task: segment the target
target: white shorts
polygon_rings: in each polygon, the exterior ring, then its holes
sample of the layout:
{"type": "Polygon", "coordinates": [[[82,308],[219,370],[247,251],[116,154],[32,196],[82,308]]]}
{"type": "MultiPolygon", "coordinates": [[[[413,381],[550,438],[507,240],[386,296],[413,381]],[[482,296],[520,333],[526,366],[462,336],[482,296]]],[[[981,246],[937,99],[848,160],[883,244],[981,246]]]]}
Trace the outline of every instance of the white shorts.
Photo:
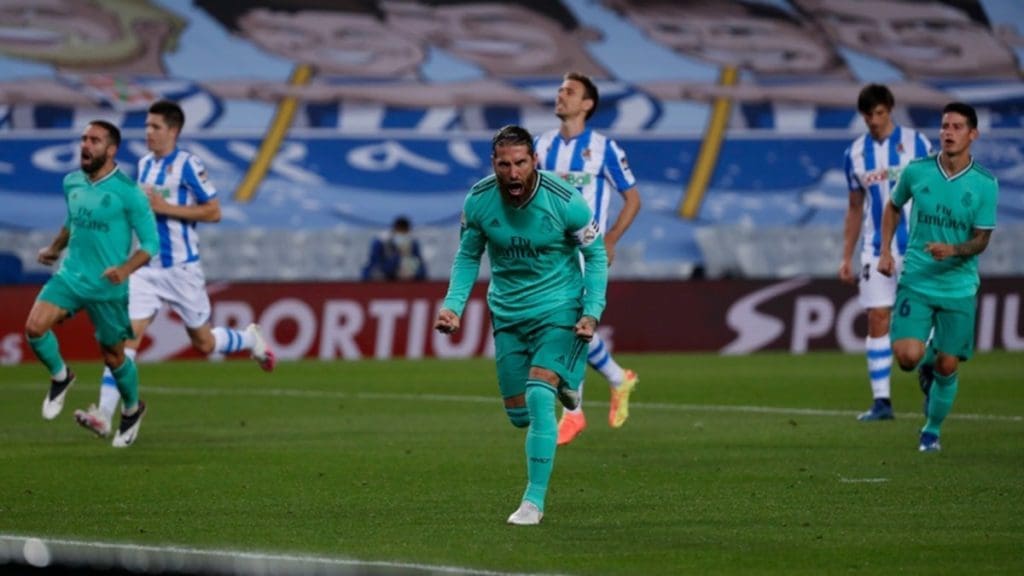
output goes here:
{"type": "Polygon", "coordinates": [[[903,257],[894,253],[895,270],[891,277],[884,276],[877,270],[879,258],[874,256],[861,255],[861,269],[858,278],[859,302],[864,309],[876,308],[890,308],[894,305],[898,279],[902,269],[903,257]]]}
{"type": "Polygon", "coordinates": [[[191,262],[168,268],[142,267],[132,274],[129,281],[129,315],[132,320],[148,319],[153,317],[160,309],[165,302],[179,315],[187,328],[198,328],[209,320],[211,313],[211,305],[206,291],[205,278],[201,265],[197,262],[191,262]]]}

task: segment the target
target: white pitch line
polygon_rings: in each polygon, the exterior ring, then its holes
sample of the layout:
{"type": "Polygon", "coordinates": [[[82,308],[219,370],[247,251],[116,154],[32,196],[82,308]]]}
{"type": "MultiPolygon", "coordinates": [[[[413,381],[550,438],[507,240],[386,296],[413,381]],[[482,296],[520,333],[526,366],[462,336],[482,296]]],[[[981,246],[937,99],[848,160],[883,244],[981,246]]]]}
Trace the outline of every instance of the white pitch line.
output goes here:
{"type": "Polygon", "coordinates": [[[111,561],[121,561],[127,567],[150,564],[206,569],[216,568],[216,573],[241,574],[287,573],[306,574],[321,574],[323,569],[336,569],[332,573],[348,575],[366,574],[368,569],[383,569],[388,572],[406,570],[420,574],[442,574],[493,576],[514,576],[522,573],[499,572],[451,566],[383,561],[365,561],[353,559],[300,555],[280,554],[234,550],[200,549],[177,546],[143,545],[124,543],[42,538],[22,535],[0,534],[0,560],[26,561],[34,565],[26,555],[31,547],[38,557],[41,543],[46,564],[73,565],[110,565],[111,561]],[[320,568],[311,573],[309,567],[320,568]],[[98,559],[97,553],[107,553],[98,559]],[[155,556],[147,559],[146,555],[155,556]]]}
{"type": "Polygon", "coordinates": [[[840,482],[845,483],[884,483],[890,480],[887,478],[852,478],[840,477],[840,482]]]}
{"type": "MultiPolygon", "coordinates": [[[[335,399],[354,399],[478,403],[492,404],[499,402],[498,396],[483,396],[440,394],[338,392],[294,389],[222,388],[202,388],[143,386],[142,390],[147,394],[178,396],[254,396],[335,399]]],[[[860,414],[859,410],[846,410],[740,405],[684,404],[630,401],[630,406],[643,409],[685,412],[707,412],[786,415],[794,416],[850,417],[860,414]]],[[[946,418],[959,420],[1024,422],[1024,416],[1009,415],[959,413],[954,412],[946,418]]],[[[21,390],[44,390],[39,384],[16,383],[3,388],[21,390]]],[[[896,416],[909,419],[922,416],[920,412],[898,412],[896,416]]],[[[591,401],[587,403],[607,406],[609,402],[591,401]]]]}

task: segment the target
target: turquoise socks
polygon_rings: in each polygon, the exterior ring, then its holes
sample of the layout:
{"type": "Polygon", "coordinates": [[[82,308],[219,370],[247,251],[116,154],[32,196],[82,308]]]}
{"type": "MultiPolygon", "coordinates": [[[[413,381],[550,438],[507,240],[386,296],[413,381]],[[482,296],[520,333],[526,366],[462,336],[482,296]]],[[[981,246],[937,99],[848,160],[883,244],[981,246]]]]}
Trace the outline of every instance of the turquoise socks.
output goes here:
{"type": "Polygon", "coordinates": [[[928,406],[928,417],[922,432],[930,433],[939,436],[942,423],[951,410],[958,390],[958,372],[945,376],[935,372],[934,382],[930,392],[928,406]]]}
{"type": "Polygon", "coordinates": [[[60,354],[58,341],[51,329],[42,336],[38,338],[27,337],[29,345],[39,360],[46,366],[51,376],[56,376],[66,366],[60,354]]]}
{"type": "Polygon", "coordinates": [[[525,447],[527,462],[528,486],[522,499],[534,504],[543,512],[546,493],[553,468],[557,437],[557,424],[555,414],[555,390],[548,384],[539,380],[528,380],[526,386],[526,400],[530,418],[530,425],[526,436],[525,447]]]}
{"type": "Polygon", "coordinates": [[[138,392],[138,375],[135,362],[127,354],[124,361],[120,367],[112,370],[112,373],[117,385],[118,390],[121,396],[123,411],[127,412],[135,408],[138,404],[139,395],[138,392]]]}

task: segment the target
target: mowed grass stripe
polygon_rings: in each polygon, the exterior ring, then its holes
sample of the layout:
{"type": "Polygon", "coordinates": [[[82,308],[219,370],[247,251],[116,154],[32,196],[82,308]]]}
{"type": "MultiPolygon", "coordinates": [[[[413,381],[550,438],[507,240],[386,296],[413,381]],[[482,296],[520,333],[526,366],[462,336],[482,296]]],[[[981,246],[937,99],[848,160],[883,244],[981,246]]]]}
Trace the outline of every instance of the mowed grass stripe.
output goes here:
{"type": "MultiPolygon", "coordinates": [[[[421,393],[407,393],[332,392],[319,390],[240,388],[203,388],[147,386],[142,389],[145,394],[181,396],[216,397],[220,396],[289,397],[303,399],[358,399],[418,402],[444,402],[494,404],[497,400],[495,396],[479,396],[421,393]]],[[[807,416],[840,417],[846,418],[858,415],[860,411],[767,406],[695,404],[679,404],[659,402],[634,401],[630,403],[631,408],[665,411],[694,412],[713,412],[807,416]]],[[[967,420],[1024,422],[1024,416],[989,414],[960,414],[953,412],[947,418],[967,420]]],[[[19,383],[11,386],[5,386],[6,389],[24,391],[41,389],[38,384],[19,383]]],[[[921,412],[900,412],[895,415],[901,418],[921,418],[921,412]]],[[[587,406],[599,406],[606,407],[610,404],[605,401],[587,399],[587,406]]]]}

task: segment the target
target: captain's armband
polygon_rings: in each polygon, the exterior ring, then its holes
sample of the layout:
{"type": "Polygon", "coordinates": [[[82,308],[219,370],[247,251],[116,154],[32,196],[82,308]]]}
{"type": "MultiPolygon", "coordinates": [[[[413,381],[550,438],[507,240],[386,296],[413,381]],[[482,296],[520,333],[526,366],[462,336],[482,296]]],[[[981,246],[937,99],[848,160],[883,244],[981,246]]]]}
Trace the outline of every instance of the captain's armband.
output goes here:
{"type": "Polygon", "coordinates": [[[578,230],[573,233],[572,236],[576,243],[580,246],[585,248],[593,244],[599,235],[597,222],[593,219],[589,224],[578,230]]]}

